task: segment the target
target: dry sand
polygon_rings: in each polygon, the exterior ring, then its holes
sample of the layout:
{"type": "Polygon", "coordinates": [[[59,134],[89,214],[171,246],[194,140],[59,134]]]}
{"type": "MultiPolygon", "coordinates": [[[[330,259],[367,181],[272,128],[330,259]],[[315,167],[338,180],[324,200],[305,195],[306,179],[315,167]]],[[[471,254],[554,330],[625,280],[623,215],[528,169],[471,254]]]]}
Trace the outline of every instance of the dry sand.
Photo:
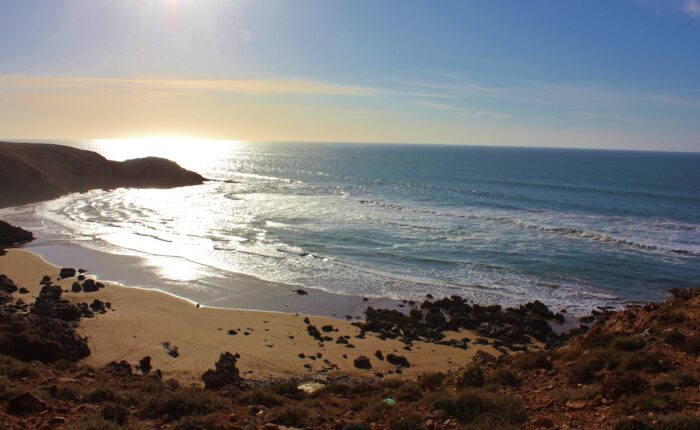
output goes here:
{"type": "MultiPolygon", "coordinates": [[[[81,320],[78,333],[87,337],[92,354],[84,361],[89,365],[100,367],[113,360],[126,360],[133,364],[146,355],[151,356],[153,367],[161,369],[166,378],[173,377],[184,382],[198,382],[202,372],[212,367],[221,352],[228,351],[242,355],[238,365],[246,378],[288,377],[315,377],[341,373],[371,377],[377,371],[387,372],[395,367],[374,357],[375,351],[380,350],[385,356],[391,352],[406,356],[411,364],[410,368],[404,370],[404,375],[412,377],[424,372],[445,370],[469,363],[479,348],[497,354],[490,346],[475,346],[466,350],[416,341],[411,351],[405,351],[403,342],[393,340],[382,340],[369,332],[364,340],[355,338],[360,330],[345,321],[330,318],[308,317],[319,330],[325,325],[332,325],[337,331],[327,334],[336,339],[341,335],[348,335],[354,348],[332,342],[325,342],[322,346],[307,333],[304,315],[244,310],[197,307],[189,301],[158,291],[126,287],[103,281],[108,286],[96,293],[64,293],[64,297],[72,301],[91,302],[95,298],[111,303],[112,310],[103,315],[81,320]],[[373,370],[361,370],[354,367],[353,360],[361,354],[371,359],[373,370]],[[170,357],[161,344],[166,341],[179,348],[179,358],[170,357]],[[338,366],[339,370],[325,373],[318,372],[325,366],[324,358],[338,366]],[[235,330],[237,335],[229,335],[228,330],[235,330]],[[323,358],[309,359],[319,353],[323,358]],[[312,369],[304,368],[305,364],[311,365],[312,369]],[[305,354],[306,358],[299,358],[299,354],[305,354]]],[[[31,292],[25,296],[35,297],[40,289],[39,282],[44,275],[50,275],[55,283],[68,290],[76,278],[71,278],[55,282],[60,268],[49,263],[40,256],[21,249],[10,249],[5,256],[0,257],[0,272],[13,279],[18,286],[26,288],[31,292]]],[[[465,332],[453,335],[475,339],[474,333],[465,332]]]]}

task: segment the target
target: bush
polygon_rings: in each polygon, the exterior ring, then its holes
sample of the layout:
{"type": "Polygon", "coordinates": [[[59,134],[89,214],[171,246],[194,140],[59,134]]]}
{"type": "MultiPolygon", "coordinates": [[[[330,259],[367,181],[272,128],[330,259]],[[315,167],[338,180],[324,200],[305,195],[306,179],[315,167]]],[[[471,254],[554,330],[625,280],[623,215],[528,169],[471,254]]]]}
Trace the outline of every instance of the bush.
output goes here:
{"type": "Polygon", "coordinates": [[[455,385],[460,388],[469,387],[481,387],[484,383],[485,378],[483,370],[478,366],[474,364],[471,364],[457,372],[455,376],[455,385]]]}
{"type": "Polygon", "coordinates": [[[194,415],[199,415],[211,412],[217,409],[221,405],[221,401],[219,397],[209,391],[198,389],[186,388],[173,391],[164,391],[151,395],[146,401],[142,408],[141,416],[145,418],[159,418],[163,417],[169,420],[174,420],[185,416],[194,415]]]}
{"type": "Polygon", "coordinates": [[[239,398],[240,403],[252,405],[262,405],[266,407],[275,407],[283,404],[287,401],[283,396],[261,389],[254,390],[243,393],[239,398]]]}
{"type": "Polygon", "coordinates": [[[612,343],[613,348],[622,351],[637,351],[643,349],[646,345],[644,339],[638,336],[628,336],[626,337],[620,337],[615,339],[612,343]]]}
{"type": "Polygon", "coordinates": [[[423,424],[420,417],[407,417],[391,422],[389,429],[392,430],[425,430],[426,428],[423,424]]]}
{"type": "Polygon", "coordinates": [[[685,339],[682,346],[682,351],[689,353],[696,354],[700,353],[700,335],[695,335],[685,339]]]}
{"type": "Polygon", "coordinates": [[[288,406],[282,409],[275,417],[274,422],[285,426],[300,427],[306,425],[311,414],[310,414],[309,410],[300,405],[296,405],[292,406],[288,406]]]}
{"type": "Polygon", "coordinates": [[[69,428],[72,430],[142,430],[144,427],[136,423],[127,423],[126,425],[122,426],[113,422],[106,420],[99,414],[95,413],[84,417],[82,417],[70,426],[65,428],[69,428]]]}
{"type": "Polygon", "coordinates": [[[415,401],[419,400],[423,397],[421,388],[418,384],[411,382],[406,382],[399,387],[394,393],[392,393],[397,400],[406,401],[415,401]]]}
{"type": "Polygon", "coordinates": [[[639,393],[647,388],[647,382],[636,373],[615,371],[606,375],[602,382],[601,386],[602,394],[608,398],[612,399],[616,399],[623,395],[639,393]]]}
{"type": "Polygon", "coordinates": [[[610,364],[605,357],[596,354],[585,356],[570,369],[567,379],[569,383],[576,384],[589,384],[598,379],[597,372],[605,368],[610,364]]]}
{"type": "Polygon", "coordinates": [[[424,373],[418,377],[418,383],[423,389],[430,390],[437,390],[441,388],[443,383],[445,379],[445,374],[438,372],[432,372],[428,373],[424,373]]]}
{"type": "Polygon", "coordinates": [[[618,414],[648,413],[646,412],[664,413],[676,410],[681,406],[682,402],[678,397],[666,395],[662,395],[652,392],[645,392],[639,394],[621,397],[618,401],[611,409],[618,414]]]}
{"type": "Polygon", "coordinates": [[[487,375],[486,380],[487,383],[495,384],[505,386],[516,386],[519,382],[517,377],[510,369],[500,368],[493,371],[487,375]]]}
{"type": "Polygon", "coordinates": [[[666,374],[658,375],[651,382],[652,387],[658,391],[671,391],[677,388],[682,388],[696,385],[697,383],[696,379],[690,374],[677,370],[666,374]]]}
{"type": "Polygon", "coordinates": [[[513,366],[518,369],[524,370],[545,369],[551,369],[552,366],[550,361],[549,361],[546,353],[542,351],[532,351],[523,353],[516,356],[513,362],[513,366]]]}
{"type": "Polygon", "coordinates": [[[471,423],[477,420],[491,420],[502,423],[517,424],[523,423],[526,419],[526,415],[518,403],[513,397],[499,393],[490,393],[480,390],[470,389],[451,397],[439,399],[434,402],[431,407],[432,410],[444,409],[449,415],[456,418],[463,423],[471,423]]]}
{"type": "Polygon", "coordinates": [[[19,379],[29,377],[35,377],[37,374],[36,370],[30,365],[8,356],[0,356],[0,375],[4,376],[10,379],[19,379]]]}
{"type": "Polygon", "coordinates": [[[267,387],[267,390],[273,393],[278,395],[283,396],[294,399],[302,399],[305,393],[298,389],[298,383],[294,381],[290,381],[292,382],[287,382],[274,384],[267,387]]]}
{"type": "Polygon", "coordinates": [[[700,430],[700,418],[693,416],[687,416],[679,414],[670,414],[672,415],[662,416],[658,418],[657,422],[653,427],[654,430],[700,430]]]}
{"type": "Polygon", "coordinates": [[[642,370],[650,372],[659,372],[665,370],[668,366],[668,361],[664,355],[657,352],[638,351],[633,353],[626,354],[620,362],[620,367],[625,370],[642,370]]]}

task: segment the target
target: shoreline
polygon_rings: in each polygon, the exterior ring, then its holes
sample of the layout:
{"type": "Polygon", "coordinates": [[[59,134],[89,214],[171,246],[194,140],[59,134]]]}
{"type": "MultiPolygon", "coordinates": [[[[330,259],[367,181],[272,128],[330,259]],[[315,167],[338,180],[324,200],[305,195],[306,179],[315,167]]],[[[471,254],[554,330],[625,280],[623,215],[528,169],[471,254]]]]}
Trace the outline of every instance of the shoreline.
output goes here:
{"type": "MultiPolygon", "coordinates": [[[[375,357],[375,351],[405,356],[411,365],[400,370],[406,376],[414,376],[427,371],[445,371],[466,364],[481,350],[496,356],[501,354],[490,345],[476,345],[463,349],[416,340],[408,351],[399,339],[388,339],[369,332],[358,338],[360,328],[340,319],[279,312],[196,307],[189,301],[160,291],[128,287],[103,281],[108,286],[94,293],[63,293],[70,302],[100,300],[112,306],[105,314],[80,320],[78,334],[87,337],[92,354],[82,361],[99,369],[112,361],[124,360],[134,364],[145,356],[152,356],[154,367],[179,380],[199,384],[201,373],[211,367],[221,352],[240,353],[239,369],[244,377],[256,379],[287,378],[317,378],[347,375],[358,377],[375,377],[375,373],[393,374],[397,367],[375,357]],[[310,319],[310,325],[333,327],[327,334],[334,338],[347,336],[350,345],[328,341],[322,344],[309,335],[305,318],[310,319]],[[370,357],[372,370],[362,370],[355,367],[354,360],[360,356],[370,357]],[[179,356],[174,359],[163,346],[164,341],[178,348],[179,356]],[[229,330],[235,331],[236,335],[230,335],[229,330]]],[[[0,271],[28,290],[25,299],[36,296],[41,286],[39,282],[44,275],[57,276],[60,267],[50,263],[41,256],[24,249],[9,248],[5,256],[0,257],[0,271]]],[[[448,337],[476,339],[478,335],[465,331],[447,333],[448,337]]],[[[67,278],[54,283],[69,291],[76,278],[67,278]]]]}

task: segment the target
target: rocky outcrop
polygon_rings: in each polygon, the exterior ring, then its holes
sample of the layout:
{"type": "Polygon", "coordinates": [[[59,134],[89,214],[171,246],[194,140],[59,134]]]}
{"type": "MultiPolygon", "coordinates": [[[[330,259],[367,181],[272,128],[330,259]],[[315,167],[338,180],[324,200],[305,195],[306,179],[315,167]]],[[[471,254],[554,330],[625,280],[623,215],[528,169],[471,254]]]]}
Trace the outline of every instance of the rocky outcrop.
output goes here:
{"type": "MultiPolygon", "coordinates": [[[[20,245],[31,241],[35,238],[32,233],[21,228],[0,220],[0,247],[5,246],[20,245]]],[[[0,184],[0,188],[4,186],[0,184]]]]}
{"type": "Polygon", "coordinates": [[[239,386],[243,381],[236,366],[237,360],[239,357],[238,353],[234,355],[229,352],[226,352],[220,355],[219,359],[215,364],[215,369],[209,369],[201,376],[206,389],[217,391],[229,385],[239,386]]]}
{"type": "Polygon", "coordinates": [[[144,188],[169,188],[201,184],[205,179],[198,174],[182,168],[174,162],[162,158],[150,157],[117,162],[109,160],[97,153],[59,145],[0,142],[0,208],[51,199],[73,192],[83,192],[93,189],[111,189],[123,187],[144,188]]]}

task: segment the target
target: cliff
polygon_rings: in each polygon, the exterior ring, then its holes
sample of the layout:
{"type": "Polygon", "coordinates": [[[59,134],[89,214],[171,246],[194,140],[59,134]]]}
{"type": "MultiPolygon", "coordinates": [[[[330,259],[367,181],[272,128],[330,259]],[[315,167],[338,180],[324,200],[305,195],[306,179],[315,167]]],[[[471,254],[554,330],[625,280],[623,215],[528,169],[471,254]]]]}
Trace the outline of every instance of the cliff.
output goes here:
{"type": "Polygon", "coordinates": [[[0,142],[0,208],[51,199],[73,192],[83,192],[93,189],[111,189],[124,187],[139,188],[168,188],[200,184],[205,180],[202,176],[194,172],[184,169],[174,162],[161,158],[151,157],[129,160],[120,162],[109,160],[97,153],[61,145],[0,142]]]}

